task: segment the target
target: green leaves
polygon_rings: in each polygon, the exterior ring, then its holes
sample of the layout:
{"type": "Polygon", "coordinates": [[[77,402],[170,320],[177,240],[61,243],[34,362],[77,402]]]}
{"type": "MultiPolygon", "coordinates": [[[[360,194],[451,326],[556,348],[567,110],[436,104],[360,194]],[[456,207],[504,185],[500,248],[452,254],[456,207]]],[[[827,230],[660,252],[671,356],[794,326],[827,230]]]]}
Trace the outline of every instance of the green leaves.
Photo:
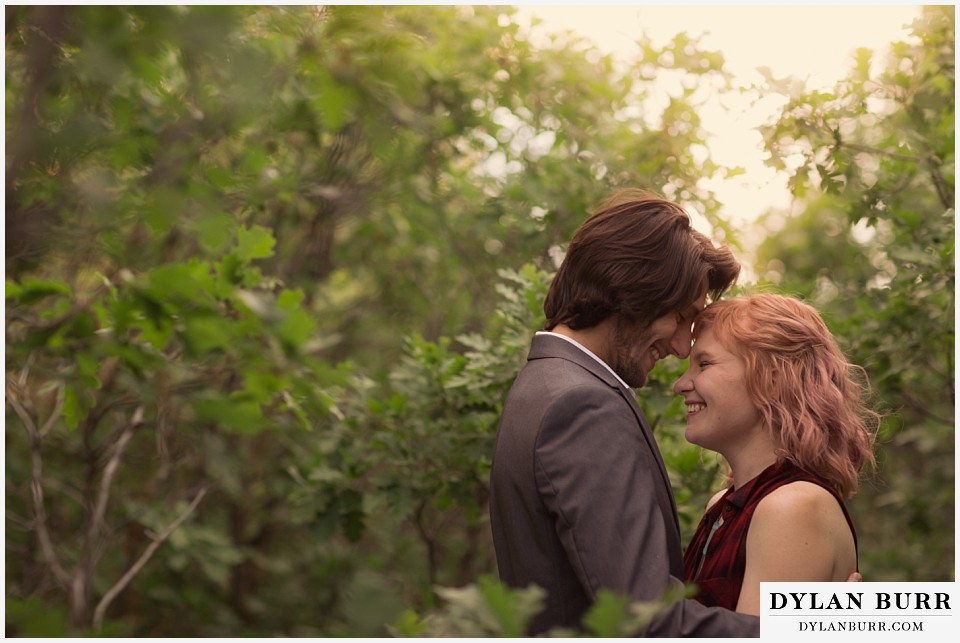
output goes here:
{"type": "Polygon", "coordinates": [[[250,228],[242,226],[237,230],[237,243],[235,251],[237,256],[242,263],[255,259],[265,258],[273,256],[275,240],[271,232],[264,227],[255,225],[250,228]]]}
{"type": "Polygon", "coordinates": [[[92,395],[84,391],[79,392],[70,386],[64,390],[64,400],[62,412],[66,428],[70,430],[76,429],[82,420],[86,418],[92,403],[92,395]]]}
{"type": "Polygon", "coordinates": [[[423,619],[419,619],[408,613],[393,627],[394,633],[402,636],[457,637],[499,637],[516,638],[524,636],[527,623],[541,609],[545,595],[544,590],[534,586],[524,589],[511,589],[488,577],[480,577],[477,583],[460,588],[440,587],[437,592],[445,602],[443,608],[423,619]]]}
{"type": "Polygon", "coordinates": [[[51,606],[46,602],[37,598],[22,599],[8,596],[5,600],[5,617],[8,636],[39,637],[59,637],[69,628],[69,617],[65,608],[60,606],[51,606]]]}
{"type": "Polygon", "coordinates": [[[624,623],[628,615],[629,599],[606,590],[601,590],[597,595],[596,601],[589,613],[583,618],[583,623],[590,633],[596,637],[605,638],[629,636],[632,632],[624,632],[624,623]]]}
{"type": "MultiPolygon", "coordinates": [[[[516,638],[525,637],[530,620],[542,609],[546,595],[543,589],[535,586],[519,589],[511,588],[488,576],[480,576],[476,582],[459,588],[440,587],[435,591],[444,600],[442,605],[422,616],[407,610],[390,629],[395,636],[422,637],[495,637],[516,638]]],[[[607,590],[598,591],[596,600],[583,617],[580,630],[556,628],[546,633],[548,637],[574,638],[579,637],[620,638],[637,636],[654,617],[673,602],[683,597],[685,589],[669,590],[660,601],[632,602],[629,598],[607,590]]]]}
{"type": "Polygon", "coordinates": [[[254,434],[267,427],[260,405],[254,401],[232,396],[217,396],[215,397],[194,399],[191,404],[201,422],[208,423],[228,431],[232,431],[248,434],[254,434]]]}
{"type": "MultiPolygon", "coordinates": [[[[662,48],[641,39],[639,57],[619,65],[587,42],[561,38],[542,45],[527,40],[510,7],[330,7],[15,7],[7,12],[8,184],[7,379],[32,423],[50,426],[41,448],[47,526],[65,567],[92,551],[89,596],[103,595],[169,516],[170,502],[203,483],[216,492],[141,572],[106,616],[135,634],[313,636],[385,633],[356,599],[376,602],[378,619],[396,619],[398,603],[424,609],[435,602],[434,585],[464,587],[495,567],[486,536],[486,484],[496,416],[542,318],[542,299],[566,240],[597,202],[621,185],[644,185],[701,208],[713,225],[734,240],[702,178],[735,175],[697,153],[703,143],[698,86],[728,87],[722,57],[683,35],[662,48]],[[106,467],[120,450],[102,526],[89,524],[106,467]],[[663,101],[652,99],[668,76],[679,89],[663,101]]],[[[881,78],[867,79],[868,55],[861,52],[851,80],[830,92],[807,93],[799,82],[771,80],[770,89],[788,96],[783,119],[766,134],[773,164],[796,170],[791,185],[810,202],[810,215],[778,235],[784,251],[767,258],[827,303],[847,346],[866,361],[881,393],[906,414],[908,427],[889,422],[893,447],[923,454],[915,463],[888,465],[901,495],[885,497],[905,521],[873,526],[866,539],[897,541],[903,533],[950,532],[931,503],[951,504],[914,488],[932,470],[948,472],[949,434],[953,309],[953,201],[952,16],[932,7],[917,26],[922,37],[893,49],[895,60],[881,78]],[[847,222],[870,221],[875,240],[850,246],[847,222]]],[[[685,445],[677,421],[672,365],[663,367],[642,399],[670,467],[684,527],[699,514],[721,467],[685,445]]],[[[11,552],[37,551],[31,444],[19,414],[8,408],[8,537],[11,552]]],[[[70,595],[36,584],[57,574],[45,557],[9,566],[10,595],[47,597],[48,625],[33,602],[9,602],[22,633],[68,628],[70,595]]],[[[536,601],[483,581],[470,599],[478,631],[517,633],[536,601]]],[[[617,598],[603,598],[589,632],[617,633],[634,617],[617,598]]],[[[922,575],[932,563],[898,550],[904,562],[876,567],[922,575]]],[[[433,627],[410,611],[397,627],[415,636],[433,627]]],[[[928,487],[953,490],[946,472],[928,487]]]]}
{"type": "Polygon", "coordinates": [[[5,281],[5,298],[8,305],[25,305],[33,303],[47,297],[58,295],[70,295],[71,291],[68,285],[60,281],[39,279],[28,277],[19,282],[5,281]]]}

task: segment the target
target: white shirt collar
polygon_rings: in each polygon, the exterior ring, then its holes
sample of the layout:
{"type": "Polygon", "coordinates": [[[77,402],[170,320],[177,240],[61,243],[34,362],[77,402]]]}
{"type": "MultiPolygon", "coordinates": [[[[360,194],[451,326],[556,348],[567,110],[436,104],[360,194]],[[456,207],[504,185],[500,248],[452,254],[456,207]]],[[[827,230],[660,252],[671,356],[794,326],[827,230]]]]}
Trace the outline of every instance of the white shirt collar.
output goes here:
{"type": "Polygon", "coordinates": [[[632,389],[626,383],[613,369],[594,353],[575,340],[565,335],[549,331],[538,331],[535,335],[548,335],[560,338],[570,343],[592,358],[601,365],[615,377],[621,384],[625,388],[629,390],[632,389]]]}

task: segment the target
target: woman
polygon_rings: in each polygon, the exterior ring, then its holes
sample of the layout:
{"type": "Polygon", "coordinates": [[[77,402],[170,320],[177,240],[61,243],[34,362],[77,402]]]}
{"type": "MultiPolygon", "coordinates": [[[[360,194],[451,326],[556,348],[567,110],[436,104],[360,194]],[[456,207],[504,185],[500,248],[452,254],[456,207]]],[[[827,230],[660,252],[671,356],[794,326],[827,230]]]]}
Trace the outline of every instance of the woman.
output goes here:
{"type": "Polygon", "coordinates": [[[863,371],[849,364],[818,313],[810,306],[792,298],[768,293],[714,302],[697,317],[689,368],[673,387],[687,405],[685,439],[722,455],[730,468],[731,486],[713,497],[684,558],[686,581],[698,585],[700,602],[760,615],[760,581],[845,581],[858,568],[855,530],[843,502],[856,492],[861,466],[875,463],[871,445],[880,416],[864,406],[865,386],[855,376],[863,371]]]}

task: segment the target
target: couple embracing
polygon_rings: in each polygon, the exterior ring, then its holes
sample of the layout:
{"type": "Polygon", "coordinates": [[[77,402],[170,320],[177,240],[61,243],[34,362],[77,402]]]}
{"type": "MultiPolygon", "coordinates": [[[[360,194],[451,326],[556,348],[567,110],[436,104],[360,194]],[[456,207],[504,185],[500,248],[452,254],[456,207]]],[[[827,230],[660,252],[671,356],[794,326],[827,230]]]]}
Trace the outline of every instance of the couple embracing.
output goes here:
{"type": "Polygon", "coordinates": [[[727,247],[717,247],[691,227],[689,216],[677,205],[646,192],[632,189],[613,196],[576,231],[544,302],[547,329],[534,337],[527,362],[511,388],[501,418],[491,470],[491,523],[500,577],[509,586],[539,585],[547,591],[545,608],[530,623],[530,635],[558,627],[576,627],[602,588],[640,601],[658,600],[671,585],[696,584],[696,596],[673,603],[640,634],[667,637],[759,637],[760,581],[845,581],[858,579],[856,531],[843,502],[856,491],[861,467],[873,463],[872,445],[878,416],[866,407],[863,371],[849,364],[816,310],[797,299],[768,293],[720,300],[737,279],[741,267],[727,247]],[[644,386],[656,362],[671,355],[691,361],[673,388],[687,403],[685,439],[721,455],[729,467],[728,486],[713,497],[691,542],[682,544],[674,496],[657,443],[632,389],[644,386]]]}

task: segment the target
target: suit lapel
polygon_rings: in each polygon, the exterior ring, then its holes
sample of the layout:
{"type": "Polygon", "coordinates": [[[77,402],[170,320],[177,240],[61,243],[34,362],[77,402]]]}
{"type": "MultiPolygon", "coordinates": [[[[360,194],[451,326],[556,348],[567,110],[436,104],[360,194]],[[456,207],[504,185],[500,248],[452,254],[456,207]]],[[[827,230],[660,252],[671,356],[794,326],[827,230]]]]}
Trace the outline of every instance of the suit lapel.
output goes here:
{"type": "Polygon", "coordinates": [[[575,363],[587,370],[616,390],[625,398],[638,420],[642,434],[657,463],[667,494],[679,539],[679,524],[676,505],[669,476],[651,428],[631,389],[625,387],[601,364],[573,344],[559,337],[548,335],[536,335],[533,340],[528,360],[549,357],[561,358],[575,363]]]}
{"type": "Polygon", "coordinates": [[[639,421],[641,426],[641,431],[647,443],[654,455],[666,488],[669,492],[667,495],[677,527],[678,535],[679,533],[679,524],[676,503],[672,490],[672,486],[661,453],[653,435],[653,431],[640,407],[632,390],[625,390],[620,386],[621,393],[627,400],[633,410],[639,421]]]}

